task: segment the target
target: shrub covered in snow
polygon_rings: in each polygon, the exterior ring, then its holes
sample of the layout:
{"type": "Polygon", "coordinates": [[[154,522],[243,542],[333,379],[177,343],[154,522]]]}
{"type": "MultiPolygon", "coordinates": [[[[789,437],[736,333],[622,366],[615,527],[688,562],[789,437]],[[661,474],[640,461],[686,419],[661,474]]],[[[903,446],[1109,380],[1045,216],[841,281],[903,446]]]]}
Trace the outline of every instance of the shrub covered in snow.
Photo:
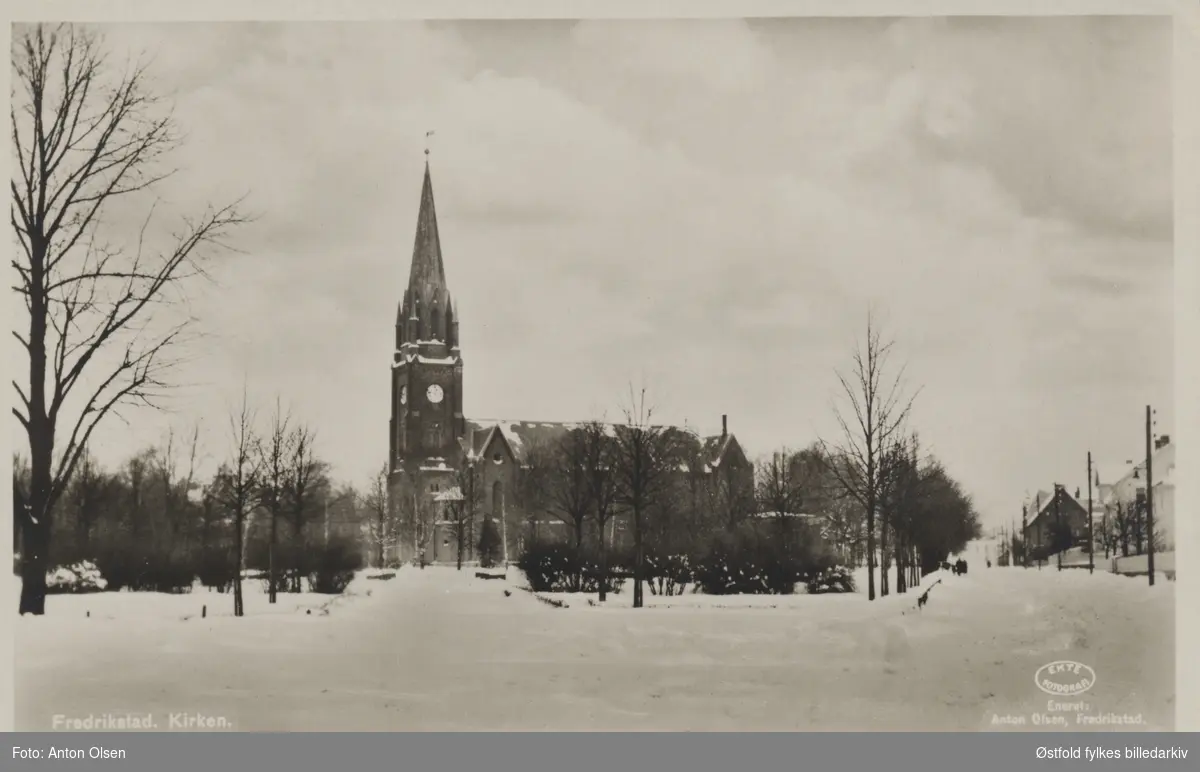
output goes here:
{"type": "Polygon", "coordinates": [[[806,582],[830,566],[833,562],[827,555],[805,543],[786,543],[780,540],[767,538],[748,530],[716,536],[704,553],[695,560],[695,581],[703,593],[717,595],[740,594],[792,594],[797,583],[806,582]]]}
{"type": "Polygon", "coordinates": [[[90,561],[82,561],[69,566],[61,566],[47,573],[46,584],[48,593],[80,593],[99,592],[107,589],[108,584],[94,563],[90,561]]]}
{"type": "Polygon", "coordinates": [[[327,594],[341,594],[355,577],[355,572],[362,568],[362,558],[356,544],[345,538],[330,539],[328,544],[316,547],[313,556],[313,567],[309,574],[310,591],[327,594]]]}
{"type": "Polygon", "coordinates": [[[651,551],[643,557],[643,573],[652,594],[672,596],[682,594],[697,580],[693,565],[693,559],[685,554],[660,554],[651,551]]]}
{"type": "MultiPolygon", "coordinates": [[[[528,545],[516,564],[524,573],[532,590],[536,592],[567,592],[571,591],[598,592],[600,572],[598,557],[586,549],[581,556],[571,544],[557,542],[534,542],[528,545]]],[[[624,580],[619,577],[613,577],[611,569],[608,584],[609,592],[618,593],[624,580]]]]}
{"type": "Polygon", "coordinates": [[[812,576],[806,581],[808,594],[839,593],[849,593],[855,591],[854,579],[850,569],[843,566],[835,566],[821,570],[812,576]]]}

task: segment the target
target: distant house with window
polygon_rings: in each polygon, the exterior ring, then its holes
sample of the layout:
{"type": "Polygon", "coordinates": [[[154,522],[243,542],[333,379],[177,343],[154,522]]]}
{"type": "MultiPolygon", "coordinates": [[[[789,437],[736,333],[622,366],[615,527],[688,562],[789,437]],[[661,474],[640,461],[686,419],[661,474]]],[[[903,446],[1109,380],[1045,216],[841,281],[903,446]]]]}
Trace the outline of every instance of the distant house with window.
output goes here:
{"type": "Polygon", "coordinates": [[[1073,496],[1062,486],[1056,486],[1049,491],[1040,490],[1025,503],[1023,539],[1030,556],[1049,555],[1052,545],[1056,524],[1061,523],[1061,527],[1069,529],[1071,546],[1086,544],[1088,537],[1089,514],[1086,506],[1073,496]]]}

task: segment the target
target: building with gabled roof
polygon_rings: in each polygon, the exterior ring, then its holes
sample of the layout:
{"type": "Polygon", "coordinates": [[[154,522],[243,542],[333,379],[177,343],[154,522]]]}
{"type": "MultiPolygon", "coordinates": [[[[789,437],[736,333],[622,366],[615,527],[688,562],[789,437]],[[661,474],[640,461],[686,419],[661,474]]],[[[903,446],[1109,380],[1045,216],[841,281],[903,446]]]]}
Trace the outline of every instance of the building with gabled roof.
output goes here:
{"type": "MultiPolygon", "coordinates": [[[[401,545],[401,560],[423,554],[432,561],[451,561],[457,558],[456,524],[446,515],[464,496],[476,502],[483,518],[498,520],[506,554],[518,551],[529,536],[539,536],[537,528],[560,528],[562,522],[549,513],[520,511],[514,496],[519,474],[537,448],[552,446],[570,431],[586,423],[469,419],[465,416],[463,380],[464,359],[459,333],[459,311],[447,283],[429,165],[426,161],[408,284],[397,307],[391,375],[391,418],[389,424],[389,494],[396,509],[417,512],[429,505],[428,528],[413,527],[414,543],[401,545]],[[463,465],[472,464],[474,492],[463,492],[463,465]]],[[[688,428],[669,427],[693,437],[699,450],[693,463],[681,465],[680,473],[715,476],[718,471],[736,470],[737,474],[752,474],[752,467],[722,415],[722,433],[704,438],[688,428]]],[[[607,424],[614,435],[617,425],[607,424]]]]}
{"type": "Polygon", "coordinates": [[[1030,555],[1046,554],[1050,548],[1055,525],[1057,521],[1070,530],[1072,545],[1086,543],[1088,536],[1089,513],[1086,506],[1068,492],[1065,486],[1056,486],[1049,491],[1040,490],[1025,503],[1023,535],[1023,540],[1030,555]]]}

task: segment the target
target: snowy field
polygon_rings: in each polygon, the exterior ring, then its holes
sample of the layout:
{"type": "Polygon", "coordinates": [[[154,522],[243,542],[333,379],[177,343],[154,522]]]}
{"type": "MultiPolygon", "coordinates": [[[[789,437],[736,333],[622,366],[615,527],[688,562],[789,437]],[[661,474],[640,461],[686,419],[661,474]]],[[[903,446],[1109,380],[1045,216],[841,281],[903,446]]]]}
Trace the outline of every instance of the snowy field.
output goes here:
{"type": "MultiPolygon", "coordinates": [[[[862,595],[648,598],[648,609],[631,609],[628,588],[602,607],[578,598],[563,609],[547,604],[520,588],[519,573],[511,569],[507,580],[480,580],[470,570],[404,568],[390,581],[357,579],[351,593],[325,607],[330,597],[281,595],[280,608],[266,609],[265,597],[247,594],[245,619],[213,613],[201,620],[190,609],[206,594],[232,607],[230,596],[203,593],[191,596],[51,597],[47,617],[22,619],[16,628],[18,730],[53,729],[55,715],[69,718],[134,714],[168,730],[171,715],[220,719],[236,730],[986,730],[1012,728],[994,723],[999,716],[1140,714],[1141,724],[1129,728],[1173,728],[1174,585],[1086,572],[986,568],[972,561],[968,576],[926,576],[930,603],[917,612],[915,591],[870,602],[862,595]],[[1074,659],[1092,667],[1097,684],[1068,711],[1051,711],[1033,676],[1043,664],[1074,659]]],[[[1111,725],[1070,725],[1070,729],[1112,729],[1111,725]]]]}
{"type": "MultiPolygon", "coordinates": [[[[157,621],[187,621],[193,618],[233,616],[234,602],[232,591],[224,593],[198,585],[192,592],[183,594],[147,592],[106,592],[79,594],[55,594],[47,597],[47,615],[56,618],[90,617],[99,620],[153,624],[157,621]]],[[[368,579],[373,575],[392,572],[362,571],[342,595],[278,592],[276,604],[270,604],[265,580],[249,579],[243,581],[243,605],[245,616],[274,616],[317,613],[324,614],[353,598],[368,595],[378,581],[368,579]]]]}

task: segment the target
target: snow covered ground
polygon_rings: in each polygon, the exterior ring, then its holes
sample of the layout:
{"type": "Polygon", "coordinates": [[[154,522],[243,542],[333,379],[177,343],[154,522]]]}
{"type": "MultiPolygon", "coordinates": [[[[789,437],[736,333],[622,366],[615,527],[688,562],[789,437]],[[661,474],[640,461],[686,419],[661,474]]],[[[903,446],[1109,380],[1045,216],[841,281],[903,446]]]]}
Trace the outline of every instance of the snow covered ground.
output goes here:
{"type": "MultiPolygon", "coordinates": [[[[22,618],[16,633],[18,730],[53,729],[55,717],[149,715],[159,729],[169,729],[172,714],[219,719],[238,730],[696,730],[885,729],[982,730],[1012,728],[996,719],[1024,718],[1031,729],[1036,715],[1141,715],[1141,728],[1173,728],[1174,586],[1098,573],[979,567],[972,561],[968,576],[927,576],[931,602],[918,612],[915,592],[867,602],[863,594],[740,598],[649,598],[648,608],[634,610],[625,591],[601,607],[580,601],[558,609],[523,591],[515,569],[506,580],[483,580],[451,568],[401,569],[392,581],[356,580],[353,593],[322,612],[303,609],[262,614],[257,598],[247,595],[245,619],[211,614],[202,620],[156,596],[112,599],[104,612],[76,613],[88,599],[99,610],[98,596],[51,599],[45,618],[22,618]],[[1057,660],[1076,660],[1094,668],[1098,682],[1073,708],[1053,711],[1033,679],[1039,667],[1057,660]]],[[[1111,725],[1075,726],[1070,728],[1111,729],[1111,725]]]]}
{"type": "MultiPolygon", "coordinates": [[[[232,591],[224,593],[200,586],[190,593],[180,594],[145,592],[109,592],[49,595],[47,599],[47,615],[56,618],[90,617],[95,619],[122,622],[153,622],[172,619],[183,621],[204,616],[233,617],[234,601],[232,591]]],[[[246,616],[273,616],[295,614],[319,613],[350,598],[368,594],[375,581],[368,581],[368,572],[361,572],[343,595],[278,592],[276,604],[270,604],[264,582],[256,579],[245,580],[243,584],[243,605],[246,616]]]]}

